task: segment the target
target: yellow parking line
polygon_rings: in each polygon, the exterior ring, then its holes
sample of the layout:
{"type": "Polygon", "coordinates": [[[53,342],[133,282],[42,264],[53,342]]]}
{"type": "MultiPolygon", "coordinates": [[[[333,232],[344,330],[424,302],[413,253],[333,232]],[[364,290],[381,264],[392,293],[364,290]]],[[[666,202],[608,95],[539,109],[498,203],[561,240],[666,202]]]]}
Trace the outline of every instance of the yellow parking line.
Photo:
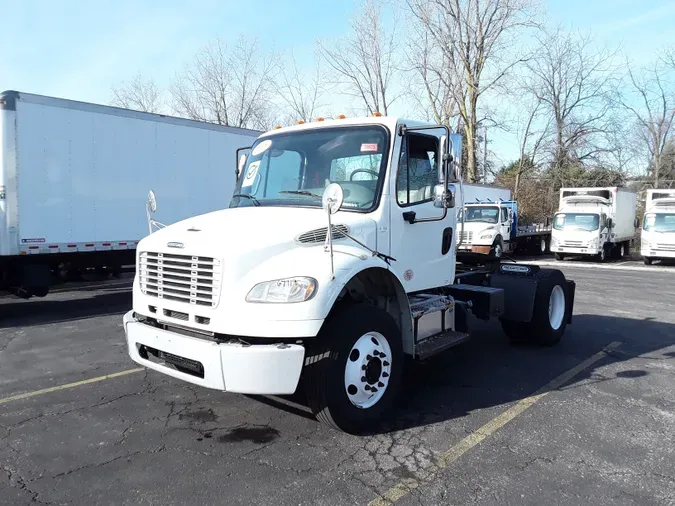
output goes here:
{"type": "Polygon", "coordinates": [[[138,372],[145,370],[145,368],[134,368],[102,376],[76,382],[47,388],[3,398],[0,398],[0,404],[7,403],[12,401],[24,399],[37,396],[48,393],[73,388],[122,376],[138,372]]]}
{"type": "Polygon", "coordinates": [[[400,482],[376,499],[370,502],[368,506],[383,506],[393,504],[424,483],[432,482],[440,471],[448,467],[454,462],[481,442],[495,433],[502,427],[517,417],[549,393],[559,388],[580,373],[604,357],[612,350],[620,346],[621,342],[616,341],[611,343],[602,350],[554,379],[532,395],[521,400],[513,406],[500,414],[472,433],[441,455],[436,464],[420,472],[413,478],[409,478],[400,482]]]}

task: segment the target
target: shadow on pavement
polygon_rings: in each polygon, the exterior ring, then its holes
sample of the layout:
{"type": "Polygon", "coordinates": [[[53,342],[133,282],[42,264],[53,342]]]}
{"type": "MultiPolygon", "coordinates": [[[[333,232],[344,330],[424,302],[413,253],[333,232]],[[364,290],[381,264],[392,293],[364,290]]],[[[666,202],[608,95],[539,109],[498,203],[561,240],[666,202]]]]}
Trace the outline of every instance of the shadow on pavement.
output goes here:
{"type": "MultiPolygon", "coordinates": [[[[569,370],[615,341],[621,341],[622,345],[578,375],[564,387],[571,388],[583,381],[596,383],[644,377],[650,373],[646,370],[632,368],[610,377],[596,373],[597,369],[608,363],[624,361],[649,353],[651,358],[659,350],[675,344],[675,325],[652,320],[647,321],[594,315],[577,315],[562,341],[556,347],[512,346],[496,324],[485,324],[478,332],[476,338],[425,362],[411,364],[405,372],[401,392],[391,421],[384,423],[376,433],[387,433],[425,426],[463,417],[474,411],[507,405],[529,396],[561,374],[569,370]]],[[[251,398],[294,415],[313,419],[305,400],[301,385],[295,395],[287,397],[270,397],[250,396],[251,398]]],[[[665,360],[675,357],[675,351],[668,351],[657,355],[665,360]]]]}
{"type": "Polygon", "coordinates": [[[100,293],[92,296],[82,297],[75,299],[61,299],[55,298],[55,294],[51,294],[44,298],[24,300],[13,298],[3,299],[0,305],[0,329],[4,328],[27,327],[80,320],[93,317],[120,314],[131,308],[132,296],[129,286],[112,286],[97,289],[100,293]]]}

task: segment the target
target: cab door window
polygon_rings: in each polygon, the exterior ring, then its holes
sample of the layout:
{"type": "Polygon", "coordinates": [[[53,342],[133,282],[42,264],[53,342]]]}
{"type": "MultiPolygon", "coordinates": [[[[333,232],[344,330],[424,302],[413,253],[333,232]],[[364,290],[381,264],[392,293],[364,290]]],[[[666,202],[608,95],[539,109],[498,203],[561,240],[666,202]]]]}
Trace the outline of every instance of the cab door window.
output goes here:
{"type": "Polygon", "coordinates": [[[396,184],[398,204],[403,207],[431,201],[433,197],[433,187],[439,183],[438,176],[437,156],[438,150],[438,138],[426,135],[408,134],[402,142],[401,154],[396,184]]]}

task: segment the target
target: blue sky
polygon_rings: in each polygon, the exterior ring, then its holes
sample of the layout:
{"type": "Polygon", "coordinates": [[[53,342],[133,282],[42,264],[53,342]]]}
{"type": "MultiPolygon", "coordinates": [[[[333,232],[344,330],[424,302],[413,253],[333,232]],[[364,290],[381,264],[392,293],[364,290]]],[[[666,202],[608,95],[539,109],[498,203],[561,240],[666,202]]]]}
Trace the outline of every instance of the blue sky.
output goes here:
{"type": "MultiPolygon", "coordinates": [[[[0,0],[3,21],[0,37],[3,56],[0,68],[0,88],[101,103],[110,101],[110,87],[138,73],[153,77],[160,86],[168,86],[174,74],[204,44],[216,36],[228,41],[240,33],[258,36],[264,45],[281,49],[293,47],[300,60],[310,60],[316,37],[332,38],[346,31],[352,6],[351,0],[274,0],[234,1],[230,0],[98,1],[65,0],[60,2],[42,0],[22,1],[0,0]]],[[[594,32],[599,41],[611,47],[621,46],[626,54],[637,63],[650,61],[659,48],[675,42],[675,0],[544,0],[548,23],[565,25],[594,32]]],[[[502,135],[493,148],[501,160],[511,156],[502,135]]]]}

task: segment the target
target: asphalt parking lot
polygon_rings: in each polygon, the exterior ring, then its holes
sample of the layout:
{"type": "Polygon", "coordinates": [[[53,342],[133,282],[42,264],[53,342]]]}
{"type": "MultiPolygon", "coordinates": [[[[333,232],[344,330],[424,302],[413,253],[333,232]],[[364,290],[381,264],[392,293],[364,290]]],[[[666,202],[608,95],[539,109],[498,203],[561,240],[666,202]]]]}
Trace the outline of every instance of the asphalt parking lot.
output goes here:
{"type": "Polygon", "coordinates": [[[636,262],[608,264],[602,268],[565,261],[555,263],[578,284],[574,321],[559,346],[546,349],[510,345],[496,323],[482,324],[474,339],[427,362],[409,368],[394,418],[376,434],[358,438],[333,431],[311,418],[300,394],[290,398],[254,397],[207,391],[137,367],[126,354],[120,317],[132,302],[127,280],[63,290],[39,301],[0,300],[0,504],[310,504],[314,505],[447,504],[675,504],[675,267],[643,268],[636,262]]]}

